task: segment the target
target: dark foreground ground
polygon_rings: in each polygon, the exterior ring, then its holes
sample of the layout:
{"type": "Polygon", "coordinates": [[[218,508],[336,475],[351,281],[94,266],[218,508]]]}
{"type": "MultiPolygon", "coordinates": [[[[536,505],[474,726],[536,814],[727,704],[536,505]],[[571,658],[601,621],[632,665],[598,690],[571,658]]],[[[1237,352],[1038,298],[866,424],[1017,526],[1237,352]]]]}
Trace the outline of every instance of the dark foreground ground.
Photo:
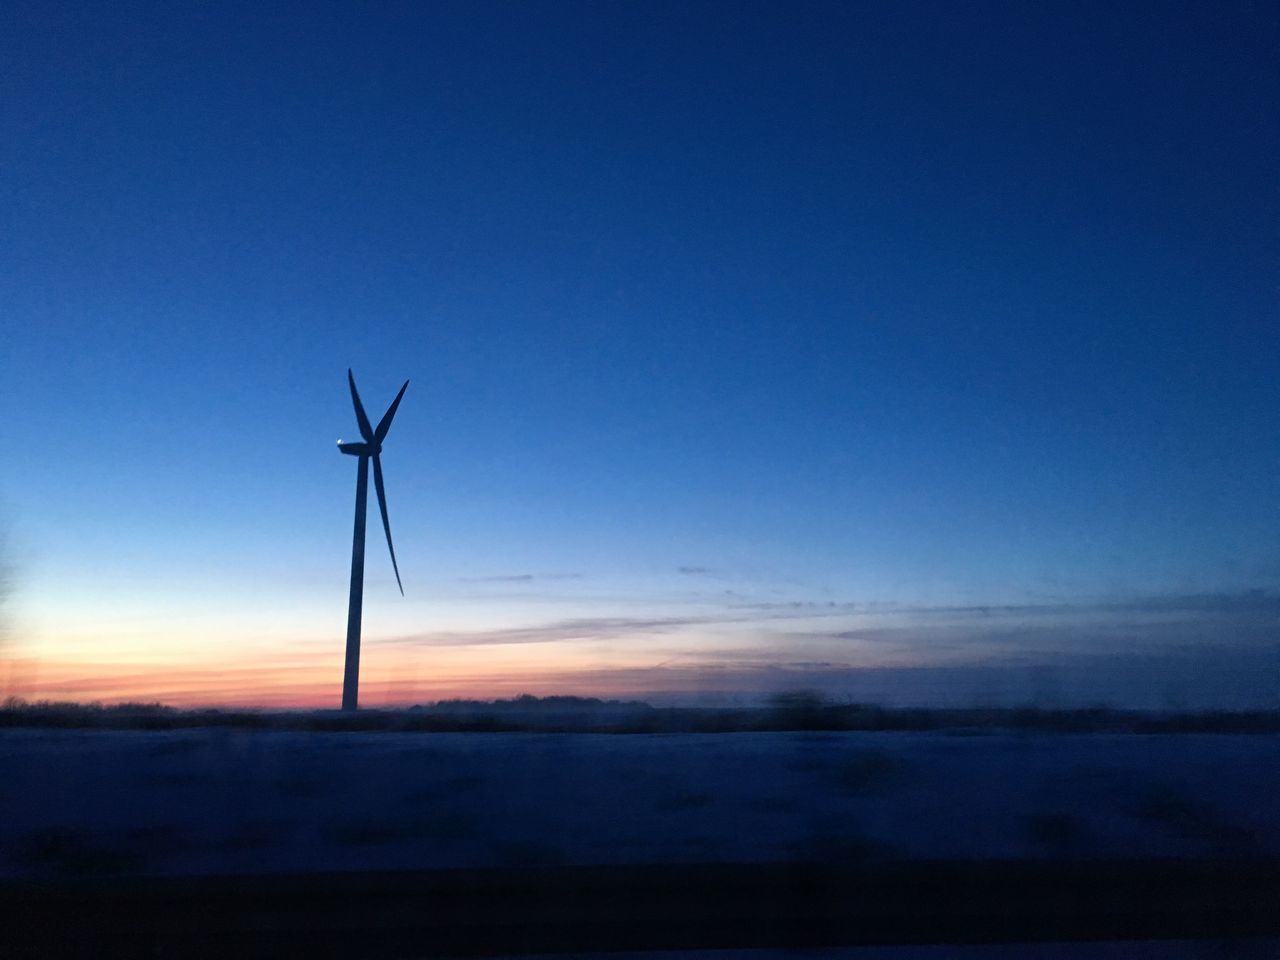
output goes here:
{"type": "Polygon", "coordinates": [[[1280,864],[1174,861],[1082,863],[987,861],[863,865],[771,864],[574,867],[369,874],[292,875],[10,886],[0,890],[9,956],[355,957],[466,956],[749,948],[818,950],[863,945],[1090,943],[1136,940],[1187,941],[1205,946],[1196,956],[1242,956],[1251,939],[1255,951],[1280,937],[1280,864]],[[1234,954],[1214,949],[1224,941],[1234,941],[1234,954]]]}

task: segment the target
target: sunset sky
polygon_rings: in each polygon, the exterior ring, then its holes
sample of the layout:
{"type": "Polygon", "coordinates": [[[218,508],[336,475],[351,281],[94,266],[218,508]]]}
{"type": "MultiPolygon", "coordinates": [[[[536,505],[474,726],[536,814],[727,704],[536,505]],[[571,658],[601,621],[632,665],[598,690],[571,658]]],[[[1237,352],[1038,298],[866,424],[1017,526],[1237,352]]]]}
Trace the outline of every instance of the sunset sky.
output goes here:
{"type": "Polygon", "coordinates": [[[341,687],[355,466],[333,443],[358,436],[344,377],[351,366],[372,418],[411,380],[382,457],[405,597],[399,597],[373,508],[365,588],[364,704],[559,692],[683,702],[749,701],[786,688],[895,703],[1024,700],[1168,706],[1280,706],[1280,77],[1276,7],[1249,3],[502,3],[94,4],[11,1],[0,15],[0,379],[6,421],[0,485],[0,549],[9,590],[0,614],[0,696],[334,707],[341,687]]]}

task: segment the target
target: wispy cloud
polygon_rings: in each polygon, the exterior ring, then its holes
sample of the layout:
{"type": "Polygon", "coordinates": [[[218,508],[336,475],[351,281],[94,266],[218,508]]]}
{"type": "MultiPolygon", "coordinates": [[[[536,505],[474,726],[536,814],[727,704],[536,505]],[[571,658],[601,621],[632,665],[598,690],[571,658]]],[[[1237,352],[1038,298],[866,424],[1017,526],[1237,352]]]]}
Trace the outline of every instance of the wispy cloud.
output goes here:
{"type": "Polygon", "coordinates": [[[476,646],[603,641],[703,628],[703,633],[722,627],[759,628],[754,633],[764,645],[821,647],[824,656],[830,648],[854,644],[914,650],[923,658],[966,653],[979,657],[1002,651],[1042,652],[1054,649],[1077,651],[1119,642],[1130,648],[1194,642],[1197,637],[1233,638],[1241,642],[1255,641],[1280,629],[1280,596],[1261,590],[1242,594],[1187,594],[1074,604],[909,606],[893,604],[803,601],[723,605],[719,611],[685,615],[584,617],[473,631],[423,631],[391,638],[382,642],[427,646],[476,646]]]}
{"type": "Polygon", "coordinates": [[[467,577],[459,578],[459,582],[470,583],[502,583],[507,584],[575,580],[585,579],[583,573],[570,572],[568,573],[556,573],[540,574],[528,573],[497,575],[478,577],[467,577]]]}
{"type": "Polygon", "coordinates": [[[899,606],[891,604],[861,604],[844,601],[825,601],[791,600],[789,601],[764,601],[731,604],[734,609],[759,611],[764,613],[773,612],[820,615],[830,613],[868,612],[874,610],[900,610],[899,606]]]}
{"type": "Polygon", "coordinates": [[[874,656],[908,655],[918,663],[992,663],[997,661],[1074,658],[1085,656],[1131,655],[1182,656],[1187,650],[1260,648],[1280,642],[1280,596],[1258,591],[1241,594],[1186,594],[1078,604],[1032,604],[1017,606],[967,606],[896,608],[891,617],[865,616],[825,619],[818,613],[784,632],[789,648],[827,651],[860,647],[874,656]]]}
{"type": "Polygon", "coordinates": [[[1129,608],[1137,610],[1204,612],[1256,612],[1280,615],[1280,592],[1260,588],[1243,591],[1233,592],[1210,592],[1156,595],[1116,604],[1120,608],[1129,608]]]}
{"type": "Polygon", "coordinates": [[[478,631],[439,631],[418,633],[392,638],[384,642],[430,646],[455,646],[550,643],[554,642],[607,640],[637,634],[666,632],[698,624],[719,622],[724,618],[682,617],[656,618],[628,617],[596,617],[567,619],[536,625],[478,631]]]}
{"type": "Polygon", "coordinates": [[[1157,594],[1127,597],[997,604],[907,604],[891,601],[838,601],[790,600],[733,604],[735,609],[814,616],[849,614],[892,614],[931,617],[953,617],[984,618],[1003,615],[1038,615],[1135,612],[1238,613],[1271,613],[1280,615],[1280,592],[1264,589],[1251,589],[1237,592],[1196,592],[1157,594]]]}

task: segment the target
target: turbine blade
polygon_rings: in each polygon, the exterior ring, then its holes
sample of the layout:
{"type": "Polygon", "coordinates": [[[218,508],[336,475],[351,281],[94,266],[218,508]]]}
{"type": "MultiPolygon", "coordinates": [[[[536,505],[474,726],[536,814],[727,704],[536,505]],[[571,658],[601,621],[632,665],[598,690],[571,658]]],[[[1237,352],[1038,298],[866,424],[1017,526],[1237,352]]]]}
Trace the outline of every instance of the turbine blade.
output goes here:
{"type": "Polygon", "coordinates": [[[374,440],[379,443],[384,440],[402,398],[409,383],[407,379],[374,431],[374,440]]]}
{"type": "Polygon", "coordinates": [[[381,465],[379,456],[375,454],[372,458],[374,470],[375,487],[383,525],[399,589],[403,597],[403,589],[398,571],[398,567],[394,551],[389,523],[381,465]]]}
{"type": "Polygon", "coordinates": [[[366,442],[373,442],[373,432],[356,388],[352,372],[349,367],[348,376],[350,390],[361,435],[366,442]]]}

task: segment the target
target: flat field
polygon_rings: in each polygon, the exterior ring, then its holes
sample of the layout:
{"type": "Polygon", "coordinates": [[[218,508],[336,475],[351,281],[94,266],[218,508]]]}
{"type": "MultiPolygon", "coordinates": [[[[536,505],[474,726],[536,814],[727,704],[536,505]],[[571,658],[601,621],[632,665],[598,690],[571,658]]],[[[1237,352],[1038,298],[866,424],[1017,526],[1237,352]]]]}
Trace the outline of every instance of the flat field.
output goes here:
{"type": "Polygon", "coordinates": [[[917,860],[1030,860],[1273,859],[1280,856],[1280,734],[1074,734],[982,732],[799,732],[702,734],[322,733],[218,728],[159,731],[0,730],[0,876],[9,880],[464,868],[743,863],[887,863],[917,860]]]}

